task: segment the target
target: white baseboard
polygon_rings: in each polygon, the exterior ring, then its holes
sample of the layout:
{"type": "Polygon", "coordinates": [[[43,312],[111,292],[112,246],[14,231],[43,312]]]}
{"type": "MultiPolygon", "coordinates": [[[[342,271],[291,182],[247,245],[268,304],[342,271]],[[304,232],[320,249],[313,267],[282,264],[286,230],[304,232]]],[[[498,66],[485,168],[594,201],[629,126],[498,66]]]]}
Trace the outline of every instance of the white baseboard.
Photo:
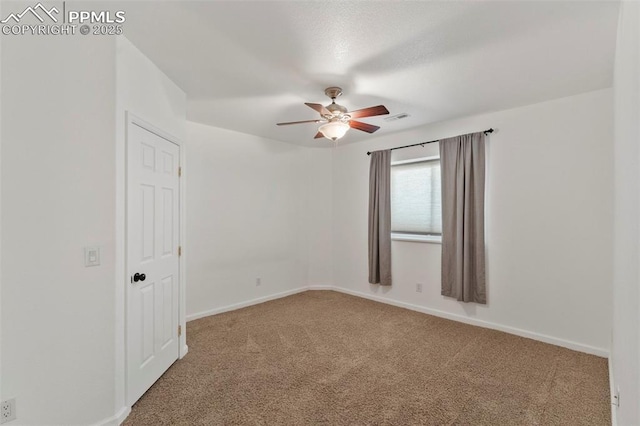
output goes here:
{"type": "Polygon", "coordinates": [[[572,341],[554,337],[509,326],[473,318],[412,304],[378,296],[334,286],[328,286],[331,288],[325,288],[323,285],[322,288],[310,287],[311,290],[321,289],[328,289],[363,298],[435,316],[476,326],[492,329],[527,338],[567,348],[573,350],[590,354],[606,358],[609,356],[609,351],[605,349],[591,346],[572,341]]]}
{"type": "Polygon", "coordinates": [[[615,393],[615,382],[614,378],[612,360],[611,356],[608,357],[608,361],[609,379],[610,387],[611,409],[611,426],[617,426],[617,407],[613,403],[613,396],[615,393]]]}
{"type": "MultiPolygon", "coordinates": [[[[302,287],[242,302],[192,314],[186,316],[186,321],[190,321],[205,317],[235,310],[311,290],[331,290],[423,313],[480,327],[492,329],[578,351],[602,357],[609,359],[609,369],[611,396],[614,392],[614,382],[610,355],[608,350],[600,348],[513,327],[463,316],[396,300],[334,286],[330,284],[321,284],[302,287]]],[[[124,407],[116,415],[95,424],[94,426],[119,426],[131,412],[131,407],[124,407]]],[[[617,426],[615,406],[612,406],[612,426],[617,426]]],[[[189,351],[186,344],[182,349],[182,357],[189,351]]]]}
{"type": "MultiPolygon", "coordinates": [[[[126,419],[131,412],[131,407],[123,407],[118,413],[111,417],[103,420],[94,424],[93,426],[120,426],[126,419]]],[[[184,345],[181,351],[180,358],[184,357],[188,352],[188,346],[184,345]]]]}
{"type": "Polygon", "coordinates": [[[243,302],[225,306],[187,315],[185,320],[188,322],[201,318],[235,310],[254,305],[300,293],[309,290],[308,286],[298,288],[262,297],[243,302]]]}
{"type": "Polygon", "coordinates": [[[308,286],[307,290],[330,290],[337,291],[337,289],[335,286],[328,284],[323,284],[321,285],[312,285],[308,286]]]}
{"type": "Polygon", "coordinates": [[[331,290],[415,311],[476,326],[492,329],[527,338],[606,358],[609,358],[609,350],[547,335],[501,324],[468,317],[443,311],[366,293],[347,289],[328,284],[323,285],[312,285],[258,298],[243,302],[188,315],[186,319],[189,321],[246,307],[310,290],[331,290]]]}
{"type": "Polygon", "coordinates": [[[121,425],[130,413],[132,409],[129,407],[122,407],[120,411],[113,416],[110,417],[94,424],[93,426],[117,426],[121,425]]]}

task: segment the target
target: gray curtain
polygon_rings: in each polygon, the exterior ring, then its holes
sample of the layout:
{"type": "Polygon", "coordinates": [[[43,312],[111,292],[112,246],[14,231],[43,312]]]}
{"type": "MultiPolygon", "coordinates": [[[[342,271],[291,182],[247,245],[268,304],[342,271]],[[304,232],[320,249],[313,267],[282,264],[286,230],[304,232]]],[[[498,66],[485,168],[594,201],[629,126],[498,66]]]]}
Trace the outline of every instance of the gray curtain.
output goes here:
{"type": "Polygon", "coordinates": [[[372,152],[370,162],[369,201],[368,228],[369,281],[371,284],[391,285],[391,235],[390,175],[391,157],[391,150],[372,152]]]}
{"type": "Polygon", "coordinates": [[[440,154],[442,181],[442,285],[441,294],[465,302],[486,303],[484,209],[485,183],[485,134],[480,132],[440,140],[440,154]]]}

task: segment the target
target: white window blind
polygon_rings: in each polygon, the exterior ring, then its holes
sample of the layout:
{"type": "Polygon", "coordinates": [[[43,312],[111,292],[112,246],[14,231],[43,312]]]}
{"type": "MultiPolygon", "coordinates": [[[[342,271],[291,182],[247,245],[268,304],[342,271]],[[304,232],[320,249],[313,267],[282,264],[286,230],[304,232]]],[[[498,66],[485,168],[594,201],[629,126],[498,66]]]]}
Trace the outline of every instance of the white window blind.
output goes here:
{"type": "Polygon", "coordinates": [[[442,235],[441,190],[441,176],[439,159],[391,165],[391,232],[398,233],[428,235],[442,235]]]}

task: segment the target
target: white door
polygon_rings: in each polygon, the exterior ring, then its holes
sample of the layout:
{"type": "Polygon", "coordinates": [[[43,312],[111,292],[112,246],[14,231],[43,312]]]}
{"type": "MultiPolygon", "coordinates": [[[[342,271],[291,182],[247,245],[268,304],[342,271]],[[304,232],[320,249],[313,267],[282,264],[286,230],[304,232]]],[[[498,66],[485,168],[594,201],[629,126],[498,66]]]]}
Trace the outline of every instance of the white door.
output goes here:
{"type": "Polygon", "coordinates": [[[127,399],[130,406],[141,397],[156,380],[165,372],[179,356],[178,324],[179,280],[179,146],[131,122],[128,131],[127,243],[127,253],[129,277],[127,288],[127,399]]]}

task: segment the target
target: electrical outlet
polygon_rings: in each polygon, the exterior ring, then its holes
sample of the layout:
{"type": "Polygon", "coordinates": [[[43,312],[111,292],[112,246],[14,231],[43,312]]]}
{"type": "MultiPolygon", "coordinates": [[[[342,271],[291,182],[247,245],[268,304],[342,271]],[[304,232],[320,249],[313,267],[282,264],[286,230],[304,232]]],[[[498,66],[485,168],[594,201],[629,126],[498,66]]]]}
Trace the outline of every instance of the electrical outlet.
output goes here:
{"type": "Polygon", "coordinates": [[[259,278],[256,278],[256,286],[260,286],[261,284],[261,278],[257,277],[259,278]]]}
{"type": "Polygon", "coordinates": [[[416,286],[416,292],[422,293],[422,285],[421,283],[417,283],[416,286]]]}
{"type": "Polygon", "coordinates": [[[16,419],[16,403],[15,398],[7,400],[1,402],[0,409],[0,423],[6,423],[12,421],[16,419]]]}

